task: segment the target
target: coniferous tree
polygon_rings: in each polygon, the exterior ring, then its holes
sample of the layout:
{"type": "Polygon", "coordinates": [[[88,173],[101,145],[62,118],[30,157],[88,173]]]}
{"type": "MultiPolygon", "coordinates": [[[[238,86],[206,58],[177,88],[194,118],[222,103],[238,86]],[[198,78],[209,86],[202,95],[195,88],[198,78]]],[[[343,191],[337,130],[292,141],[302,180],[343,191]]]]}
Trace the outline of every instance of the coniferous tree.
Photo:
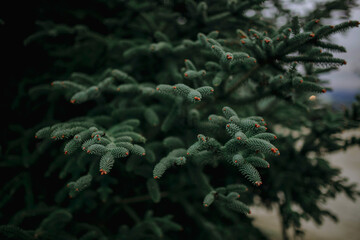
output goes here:
{"type": "Polygon", "coordinates": [[[359,97],[349,109],[341,111],[308,97],[323,94],[331,90],[321,78],[321,73],[340,70],[347,60],[336,57],[334,53],[346,51],[344,47],[333,43],[329,37],[359,26],[359,21],[347,19],[335,26],[321,23],[335,10],[349,11],[354,1],[333,1],[319,6],[305,17],[295,16],[278,1],[270,1],[279,12],[272,18],[261,17],[267,1],[258,0],[186,1],[98,1],[90,1],[88,6],[62,5],[57,6],[68,18],[61,23],[59,16],[49,14],[56,9],[46,5],[38,30],[25,39],[24,44],[45,53],[51,64],[41,75],[24,77],[20,90],[31,86],[28,92],[18,95],[13,105],[32,99],[30,112],[42,112],[37,126],[12,125],[11,131],[21,133],[17,138],[3,145],[2,171],[13,173],[4,179],[0,194],[1,223],[0,236],[7,239],[266,239],[265,235],[252,224],[251,206],[257,196],[265,207],[278,207],[283,230],[283,238],[288,239],[287,230],[291,228],[296,236],[303,234],[300,221],[312,219],[321,225],[324,217],[337,218],[330,210],[322,208],[320,203],[343,192],[353,199],[359,194],[355,186],[324,158],[324,154],[345,149],[359,144],[360,139],[354,137],[350,140],[339,138],[338,134],[345,130],[359,128],[359,97]],[[279,16],[285,16],[288,21],[282,27],[275,24],[279,16]],[[14,199],[24,197],[25,201],[15,206],[14,199]],[[252,17],[246,13],[250,10],[257,12],[252,17]]]}

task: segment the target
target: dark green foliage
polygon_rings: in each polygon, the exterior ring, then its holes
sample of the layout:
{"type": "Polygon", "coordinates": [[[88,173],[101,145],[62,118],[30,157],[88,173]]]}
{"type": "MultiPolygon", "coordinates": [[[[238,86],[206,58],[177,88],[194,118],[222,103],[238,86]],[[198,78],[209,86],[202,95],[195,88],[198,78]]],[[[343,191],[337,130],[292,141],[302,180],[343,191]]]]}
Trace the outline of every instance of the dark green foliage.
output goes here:
{"type": "Polygon", "coordinates": [[[345,21],[334,26],[322,24],[319,19],[338,9],[349,9],[343,0],[322,6],[329,11],[318,10],[304,17],[294,16],[277,1],[273,2],[280,14],[266,20],[260,15],[265,6],[262,0],[187,1],[113,1],[91,0],[85,4],[72,2],[54,3],[54,9],[44,4],[37,30],[24,40],[24,44],[47,56],[37,65],[46,64],[46,68],[35,74],[28,73],[22,82],[14,103],[27,116],[8,127],[13,134],[2,146],[0,167],[12,176],[2,176],[3,186],[0,191],[0,239],[101,239],[267,239],[252,223],[251,208],[256,196],[264,207],[279,206],[283,229],[293,228],[296,234],[301,235],[301,220],[313,220],[321,225],[324,217],[337,218],[334,214],[319,204],[343,192],[354,201],[359,193],[354,184],[350,183],[324,158],[324,154],[342,150],[360,143],[359,138],[341,139],[338,134],[342,131],[356,129],[359,125],[359,97],[349,109],[341,111],[315,101],[308,101],[309,94],[325,93],[330,89],[318,74],[339,69],[347,62],[332,53],[346,52],[344,47],[331,42],[330,36],[341,33],[359,25],[358,21],[345,21]],[[288,19],[282,27],[274,25],[280,15],[288,19]],[[254,10],[255,16],[247,17],[247,10],[254,10]],[[298,149],[298,142],[304,142],[298,149]]]}

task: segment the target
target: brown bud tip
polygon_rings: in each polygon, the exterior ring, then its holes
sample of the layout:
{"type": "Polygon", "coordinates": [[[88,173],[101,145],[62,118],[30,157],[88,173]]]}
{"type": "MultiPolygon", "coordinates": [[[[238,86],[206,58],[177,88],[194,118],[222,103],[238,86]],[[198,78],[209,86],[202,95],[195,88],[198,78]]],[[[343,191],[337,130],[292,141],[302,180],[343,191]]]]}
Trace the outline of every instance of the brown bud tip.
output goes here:
{"type": "Polygon", "coordinates": [[[73,104],[74,104],[76,100],[74,99],[73,98],[70,102],[73,104]]]}
{"type": "Polygon", "coordinates": [[[209,91],[214,92],[214,90],[212,89],[209,91]]]}
{"type": "Polygon", "coordinates": [[[322,92],[325,93],[326,93],[326,89],[322,89],[322,92]]]}
{"type": "Polygon", "coordinates": [[[229,59],[229,60],[233,58],[230,54],[227,54],[227,59],[229,59]]]}
{"type": "Polygon", "coordinates": [[[154,179],[158,179],[158,176],[155,176],[154,179]]]}
{"type": "Polygon", "coordinates": [[[271,41],[269,39],[265,39],[265,42],[268,43],[271,41]]]}
{"type": "Polygon", "coordinates": [[[128,151],[127,153],[126,151],[125,155],[129,155],[128,151]]]}
{"type": "Polygon", "coordinates": [[[78,187],[77,189],[76,187],[75,191],[79,191],[78,187]]]}
{"type": "Polygon", "coordinates": [[[303,83],[303,79],[302,80],[301,78],[300,83],[303,83]]]}
{"type": "Polygon", "coordinates": [[[321,20],[317,19],[316,18],[315,23],[319,23],[320,21],[321,20]]]}
{"type": "Polygon", "coordinates": [[[176,86],[173,86],[173,89],[176,89],[176,86]]]}
{"type": "Polygon", "coordinates": [[[190,155],[189,151],[188,153],[187,151],[187,155],[190,155]]]}
{"type": "Polygon", "coordinates": [[[228,125],[227,123],[226,127],[230,127],[229,123],[228,125]]]}
{"type": "Polygon", "coordinates": [[[241,137],[237,137],[238,140],[241,140],[241,137]]]}
{"type": "Polygon", "coordinates": [[[87,153],[90,153],[90,150],[88,150],[87,153]]]}
{"type": "Polygon", "coordinates": [[[240,43],[245,44],[245,41],[243,40],[240,41],[242,42],[240,43]]]}
{"type": "Polygon", "coordinates": [[[255,127],[258,128],[261,126],[259,124],[255,124],[255,127]]]}
{"type": "Polygon", "coordinates": [[[188,77],[188,74],[186,73],[183,75],[186,77],[188,77]]]}
{"type": "Polygon", "coordinates": [[[329,25],[331,26],[329,27],[333,29],[335,27],[333,25],[329,25]]]}
{"type": "Polygon", "coordinates": [[[147,154],[145,152],[141,154],[144,156],[147,154]]]}
{"type": "Polygon", "coordinates": [[[274,136],[274,139],[277,139],[277,136],[274,136]]]}
{"type": "Polygon", "coordinates": [[[343,63],[345,65],[348,63],[344,60],[343,63]]]}
{"type": "Polygon", "coordinates": [[[184,62],[188,61],[188,59],[184,59],[184,62]]]}
{"type": "Polygon", "coordinates": [[[120,88],[117,88],[117,91],[120,91],[120,88]]]}
{"type": "Polygon", "coordinates": [[[256,60],[254,60],[254,63],[256,63],[256,60]]]}
{"type": "Polygon", "coordinates": [[[235,160],[234,162],[237,163],[239,161],[235,160]]]}
{"type": "Polygon", "coordinates": [[[35,139],[39,138],[37,137],[39,136],[35,135],[35,139]]]}
{"type": "Polygon", "coordinates": [[[159,91],[159,88],[157,88],[155,89],[159,91]]]}
{"type": "Polygon", "coordinates": [[[54,82],[52,82],[51,85],[52,87],[54,84],[54,82]]]}
{"type": "Polygon", "coordinates": [[[240,198],[240,194],[239,193],[237,197],[240,198]]]}
{"type": "Polygon", "coordinates": [[[213,49],[216,47],[213,45],[210,47],[213,49]]]}
{"type": "Polygon", "coordinates": [[[68,151],[65,151],[64,153],[65,155],[68,154],[68,151]]]}
{"type": "Polygon", "coordinates": [[[268,165],[267,168],[270,168],[270,165],[268,165]]]}
{"type": "Polygon", "coordinates": [[[204,207],[208,207],[208,205],[206,204],[204,204],[204,207]]]}
{"type": "Polygon", "coordinates": [[[248,214],[252,214],[251,213],[250,209],[248,214]]]}
{"type": "Polygon", "coordinates": [[[316,35],[313,33],[312,33],[308,36],[313,37],[316,35]]]}
{"type": "Polygon", "coordinates": [[[293,30],[289,28],[288,31],[291,32],[293,30]]]}

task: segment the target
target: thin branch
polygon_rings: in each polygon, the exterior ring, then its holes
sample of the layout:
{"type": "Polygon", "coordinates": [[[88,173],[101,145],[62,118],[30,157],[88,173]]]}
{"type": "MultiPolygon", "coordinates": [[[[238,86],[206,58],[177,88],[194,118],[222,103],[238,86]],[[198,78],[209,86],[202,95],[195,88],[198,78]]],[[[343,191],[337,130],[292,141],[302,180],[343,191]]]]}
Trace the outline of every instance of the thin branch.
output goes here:
{"type": "Polygon", "coordinates": [[[258,63],[257,65],[256,65],[251,69],[240,79],[234,84],[232,88],[229,89],[226,93],[227,95],[232,93],[237,90],[240,85],[256,71],[257,71],[260,66],[258,63]]]}
{"type": "MultiPolygon", "coordinates": [[[[149,195],[141,195],[139,196],[138,196],[130,198],[126,198],[122,199],[119,197],[115,198],[115,202],[119,204],[128,204],[142,202],[146,201],[151,200],[151,196],[149,195]]],[[[169,192],[161,192],[160,195],[161,197],[165,197],[169,195],[169,192]]]]}

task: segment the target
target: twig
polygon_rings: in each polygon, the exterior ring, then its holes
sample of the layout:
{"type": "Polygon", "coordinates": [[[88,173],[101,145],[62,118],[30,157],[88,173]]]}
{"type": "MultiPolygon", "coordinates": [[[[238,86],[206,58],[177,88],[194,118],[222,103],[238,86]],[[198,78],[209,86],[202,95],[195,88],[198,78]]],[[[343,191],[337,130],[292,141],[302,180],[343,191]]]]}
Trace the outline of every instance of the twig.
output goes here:
{"type": "Polygon", "coordinates": [[[234,84],[233,87],[229,89],[226,93],[226,95],[233,93],[236,89],[237,90],[240,85],[252,74],[261,66],[258,64],[257,64],[244,75],[243,76],[242,78],[237,81],[238,82],[234,84]]]}

